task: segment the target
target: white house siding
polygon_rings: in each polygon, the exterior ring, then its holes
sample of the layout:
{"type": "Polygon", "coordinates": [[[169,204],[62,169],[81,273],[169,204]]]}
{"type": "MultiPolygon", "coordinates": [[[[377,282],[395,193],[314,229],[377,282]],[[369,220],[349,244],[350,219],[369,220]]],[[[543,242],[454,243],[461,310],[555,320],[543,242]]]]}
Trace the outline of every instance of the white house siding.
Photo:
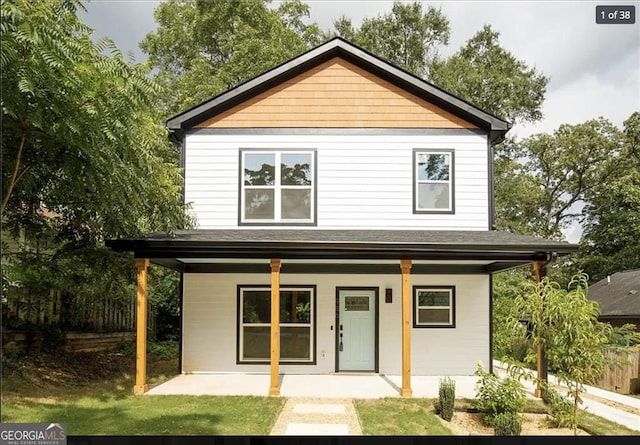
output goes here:
{"type": "Polygon", "coordinates": [[[282,135],[232,135],[195,133],[187,135],[185,147],[185,200],[192,203],[192,211],[201,229],[229,229],[238,227],[239,197],[239,152],[241,148],[278,149],[282,148],[313,149],[317,151],[317,229],[380,229],[489,230],[488,211],[489,206],[487,136],[478,134],[418,135],[379,134],[319,135],[298,134],[282,135]],[[455,214],[413,214],[413,152],[415,148],[430,149],[453,149],[455,153],[455,214]]]}
{"type": "MultiPolygon", "coordinates": [[[[270,275],[266,274],[184,274],[183,343],[183,373],[230,372],[269,373],[269,365],[236,365],[237,325],[237,285],[270,285],[270,275]]],[[[412,328],[412,375],[472,375],[475,369],[475,361],[480,360],[486,365],[489,361],[489,278],[485,275],[412,275],[412,285],[456,285],[456,328],[412,328]]],[[[397,275],[281,274],[281,285],[316,285],[316,331],[317,365],[281,365],[280,370],[285,373],[329,373],[335,370],[335,324],[335,307],[336,287],[379,287],[379,373],[394,375],[401,374],[401,276],[399,266],[397,275]],[[386,288],[392,288],[393,303],[385,303],[384,296],[386,288]]]]}

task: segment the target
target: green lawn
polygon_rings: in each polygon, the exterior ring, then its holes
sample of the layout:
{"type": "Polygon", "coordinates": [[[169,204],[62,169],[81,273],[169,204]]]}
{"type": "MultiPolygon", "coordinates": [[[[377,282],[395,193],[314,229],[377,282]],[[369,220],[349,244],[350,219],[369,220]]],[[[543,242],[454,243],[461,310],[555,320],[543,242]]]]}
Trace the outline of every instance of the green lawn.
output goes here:
{"type": "MultiPolygon", "coordinates": [[[[49,355],[43,354],[3,358],[1,422],[65,422],[70,435],[269,435],[285,399],[277,397],[189,396],[133,396],[135,360],[129,353],[87,353],[49,355]]],[[[163,361],[151,356],[148,367],[150,387],[175,375],[177,364],[175,356],[163,361]]]]}
{"type": "Polygon", "coordinates": [[[364,435],[389,436],[409,435],[413,436],[430,435],[444,436],[453,434],[449,429],[442,425],[433,410],[431,400],[425,399],[384,398],[369,400],[358,399],[353,401],[361,421],[364,435]]]}
{"type": "Polygon", "coordinates": [[[45,400],[12,397],[2,403],[2,422],[66,422],[68,435],[268,435],[283,404],[282,398],[218,396],[113,396],[107,394],[103,396],[81,397],[68,400],[45,400]]]}

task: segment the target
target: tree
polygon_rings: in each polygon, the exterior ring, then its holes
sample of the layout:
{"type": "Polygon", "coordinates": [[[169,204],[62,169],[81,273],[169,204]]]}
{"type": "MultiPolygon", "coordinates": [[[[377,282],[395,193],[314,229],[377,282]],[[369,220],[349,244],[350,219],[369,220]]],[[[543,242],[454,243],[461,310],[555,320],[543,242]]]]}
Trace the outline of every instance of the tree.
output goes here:
{"type": "Polygon", "coordinates": [[[607,162],[612,163],[610,176],[600,181],[598,186],[587,191],[587,203],[583,210],[583,222],[584,230],[578,254],[577,262],[588,274],[592,283],[616,272],[640,267],[640,112],[635,112],[624,122],[623,145],[619,159],[611,159],[607,162]]]}
{"type": "Polygon", "coordinates": [[[520,121],[531,122],[538,120],[542,117],[541,108],[549,79],[498,45],[499,33],[492,30],[491,26],[485,25],[482,30],[478,31],[461,49],[447,60],[434,60],[430,70],[430,80],[440,87],[464,99],[478,107],[512,123],[520,121]]]}
{"type": "Polygon", "coordinates": [[[354,29],[349,19],[343,16],[334,22],[334,27],[338,35],[347,39],[394,64],[422,78],[427,77],[430,65],[437,56],[437,46],[441,44],[448,45],[449,31],[449,21],[441,10],[429,5],[424,12],[421,2],[406,3],[395,1],[390,13],[382,14],[374,18],[365,18],[358,30],[354,29]]]}
{"type": "Polygon", "coordinates": [[[2,95],[3,99],[2,140],[2,217],[6,227],[35,226],[44,224],[43,207],[55,214],[46,222],[58,226],[58,239],[82,244],[99,242],[106,236],[131,236],[151,230],[167,230],[184,225],[186,221],[180,195],[181,179],[179,169],[173,165],[175,150],[167,143],[166,131],[155,121],[152,112],[154,99],[159,89],[142,66],[129,63],[110,40],[92,42],[89,29],[78,18],[75,11],[83,6],[76,0],[60,0],[47,2],[2,2],[2,95]]]}
{"type": "Polygon", "coordinates": [[[150,65],[156,72],[154,78],[164,89],[162,113],[167,117],[185,110],[270,69],[315,45],[323,38],[317,24],[305,25],[304,18],[309,16],[309,6],[298,0],[283,1],[277,8],[267,8],[267,1],[257,0],[227,1],[171,0],[159,4],[154,14],[158,27],[156,31],[148,34],[140,45],[147,56],[150,65]]]}
{"type": "MultiPolygon", "coordinates": [[[[51,290],[63,290],[63,306],[80,299],[87,305],[99,304],[106,296],[114,303],[130,299],[133,292],[133,269],[130,258],[103,248],[106,237],[131,237],[154,231],[168,231],[190,225],[181,196],[182,181],[175,148],[168,142],[167,133],[156,117],[154,105],[161,88],[148,77],[149,69],[125,59],[111,40],[91,41],[91,30],[78,19],[77,11],[83,7],[79,0],[52,0],[40,2],[1,2],[2,56],[2,227],[16,236],[22,229],[34,238],[47,241],[48,248],[35,252],[18,252],[11,263],[3,267],[3,276],[30,289],[32,301],[48,301],[51,290]]],[[[70,313],[62,324],[76,326],[87,321],[70,313]]]]}
{"type": "Polygon", "coordinates": [[[548,238],[562,239],[562,229],[581,219],[582,213],[576,208],[595,190],[608,182],[622,161],[621,154],[622,145],[619,130],[603,117],[575,125],[563,124],[551,134],[537,134],[518,142],[510,140],[500,148],[495,164],[496,198],[496,224],[498,229],[548,238]]]}
{"type": "MultiPolygon", "coordinates": [[[[532,338],[535,345],[541,344],[549,361],[550,369],[557,377],[560,382],[566,385],[573,402],[572,423],[575,432],[577,427],[578,407],[582,401],[580,397],[585,385],[592,384],[601,376],[607,363],[604,352],[604,345],[608,343],[611,336],[611,326],[598,321],[599,309],[598,303],[591,301],[587,298],[588,278],[585,274],[579,273],[574,276],[568,289],[563,289],[556,283],[545,277],[530,294],[516,297],[514,303],[516,317],[511,318],[509,323],[513,330],[513,335],[522,337],[526,335],[520,320],[529,319],[532,330],[532,338]]],[[[535,363],[536,354],[529,354],[525,361],[531,364],[535,363]]]]}

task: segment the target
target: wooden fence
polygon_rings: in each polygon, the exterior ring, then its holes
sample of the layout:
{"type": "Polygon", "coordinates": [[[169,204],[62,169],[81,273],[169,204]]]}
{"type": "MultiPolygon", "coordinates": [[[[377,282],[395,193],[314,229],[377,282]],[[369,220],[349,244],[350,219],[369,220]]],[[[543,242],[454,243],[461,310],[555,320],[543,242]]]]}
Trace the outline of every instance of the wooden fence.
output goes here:
{"type": "MultiPolygon", "coordinates": [[[[117,346],[124,342],[132,342],[136,335],[132,332],[87,333],[83,332],[66,332],[65,339],[59,349],[66,352],[80,352],[114,350],[117,346]]],[[[38,351],[43,349],[44,334],[40,332],[27,332],[21,331],[3,330],[2,335],[2,351],[11,346],[25,348],[38,351]]]]}
{"type": "Polygon", "coordinates": [[[617,348],[606,351],[606,355],[608,359],[614,360],[623,362],[621,366],[608,366],[603,375],[597,382],[595,386],[623,394],[636,394],[640,393],[640,384],[639,380],[640,364],[640,348],[617,348]]]}
{"type": "MultiPolygon", "coordinates": [[[[28,289],[13,287],[8,294],[3,310],[18,324],[22,321],[34,326],[46,326],[54,324],[62,324],[70,330],[75,330],[87,332],[102,332],[135,331],[135,295],[132,295],[128,301],[114,301],[108,297],[84,299],[69,295],[63,295],[62,291],[51,290],[46,294],[39,293],[35,294],[28,289]]],[[[153,314],[150,314],[149,324],[153,326],[153,314]]]]}

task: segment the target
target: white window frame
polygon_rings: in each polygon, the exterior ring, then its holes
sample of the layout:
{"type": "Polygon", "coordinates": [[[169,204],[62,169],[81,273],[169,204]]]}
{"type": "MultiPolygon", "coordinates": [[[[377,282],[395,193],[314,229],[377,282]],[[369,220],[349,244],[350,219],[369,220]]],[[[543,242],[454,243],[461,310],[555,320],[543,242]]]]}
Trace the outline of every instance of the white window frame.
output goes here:
{"type": "Polygon", "coordinates": [[[316,180],[315,151],[306,149],[297,149],[293,150],[283,149],[240,149],[240,197],[239,201],[240,223],[250,225],[281,224],[315,224],[315,202],[316,180]],[[245,185],[245,155],[251,154],[274,155],[275,160],[274,185],[245,185]],[[281,174],[282,173],[281,162],[282,155],[287,155],[289,154],[297,154],[310,155],[310,167],[311,185],[307,186],[301,185],[281,185],[281,174]],[[274,219],[256,219],[246,218],[245,212],[246,190],[253,189],[270,189],[274,190],[274,219]],[[310,217],[307,219],[283,219],[281,214],[282,212],[282,190],[288,189],[305,190],[310,190],[310,217]]]}
{"type": "Polygon", "coordinates": [[[455,183],[454,178],[455,171],[454,164],[454,150],[450,149],[415,149],[413,154],[414,190],[414,213],[418,214],[422,213],[435,214],[439,213],[450,214],[454,214],[454,199],[455,195],[454,188],[455,183]],[[420,180],[418,171],[419,167],[418,163],[420,155],[444,155],[449,157],[449,180],[420,180]],[[419,208],[419,184],[449,184],[449,193],[448,200],[449,206],[446,208],[419,208]]]}
{"type": "Polygon", "coordinates": [[[455,328],[455,299],[456,297],[455,286],[414,286],[413,291],[413,300],[414,312],[413,317],[414,319],[413,328],[455,328]],[[445,292],[449,293],[449,305],[445,306],[420,306],[418,296],[420,291],[437,292],[445,292]],[[420,309],[425,310],[438,310],[447,309],[449,312],[449,321],[445,322],[420,322],[418,314],[420,309]]]}
{"type": "MultiPolygon", "coordinates": [[[[280,331],[282,334],[282,328],[293,327],[309,327],[310,336],[309,359],[291,358],[280,358],[279,363],[314,364],[316,360],[315,349],[315,286],[281,286],[280,291],[308,291],[310,294],[310,310],[309,323],[280,323],[280,331]]],[[[238,363],[243,364],[260,364],[269,363],[269,358],[265,359],[244,358],[244,326],[257,327],[270,327],[272,323],[245,323],[243,313],[244,303],[244,291],[260,291],[271,292],[271,288],[267,286],[238,285],[238,340],[237,344],[238,358],[238,363]]]]}

